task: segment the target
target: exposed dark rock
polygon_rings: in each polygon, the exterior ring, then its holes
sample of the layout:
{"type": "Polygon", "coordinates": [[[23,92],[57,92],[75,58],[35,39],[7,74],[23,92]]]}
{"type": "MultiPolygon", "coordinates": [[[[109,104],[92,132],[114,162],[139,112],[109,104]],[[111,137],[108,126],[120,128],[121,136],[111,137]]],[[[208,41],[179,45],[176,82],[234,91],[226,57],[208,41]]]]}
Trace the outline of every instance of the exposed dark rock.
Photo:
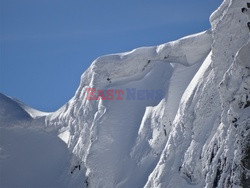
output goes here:
{"type": "Polygon", "coordinates": [[[250,31],[250,22],[248,22],[247,25],[250,31]]]}
{"type": "Polygon", "coordinates": [[[233,123],[237,122],[238,119],[237,118],[233,118],[235,119],[231,122],[233,123]]]}
{"type": "Polygon", "coordinates": [[[218,186],[219,182],[222,172],[221,165],[221,161],[219,158],[218,163],[218,165],[215,178],[214,177],[213,188],[219,187],[218,186]]]}
{"type": "Polygon", "coordinates": [[[241,9],[242,13],[243,13],[247,12],[247,8],[244,7],[241,9]]]}
{"type": "Polygon", "coordinates": [[[241,183],[243,188],[249,188],[250,186],[250,178],[247,178],[247,172],[245,171],[250,170],[250,146],[248,146],[244,152],[245,154],[242,160],[242,164],[245,169],[242,175],[241,183]]]}

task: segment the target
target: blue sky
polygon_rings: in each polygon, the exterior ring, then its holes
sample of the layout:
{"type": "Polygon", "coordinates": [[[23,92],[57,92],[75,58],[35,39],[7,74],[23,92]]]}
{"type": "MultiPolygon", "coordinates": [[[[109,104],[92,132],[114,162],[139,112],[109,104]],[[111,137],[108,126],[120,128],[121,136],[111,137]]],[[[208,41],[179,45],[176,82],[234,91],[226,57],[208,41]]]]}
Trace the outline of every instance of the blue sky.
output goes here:
{"type": "Polygon", "coordinates": [[[210,14],[221,4],[222,0],[148,0],[110,0],[106,1],[96,0],[0,0],[0,85],[0,92],[23,101],[27,105],[43,111],[53,111],[57,109],[67,102],[74,94],[79,84],[81,74],[86,70],[93,60],[102,55],[113,53],[128,51],[138,47],[156,45],[180,38],[184,36],[202,31],[210,28],[209,19],[210,14]]]}

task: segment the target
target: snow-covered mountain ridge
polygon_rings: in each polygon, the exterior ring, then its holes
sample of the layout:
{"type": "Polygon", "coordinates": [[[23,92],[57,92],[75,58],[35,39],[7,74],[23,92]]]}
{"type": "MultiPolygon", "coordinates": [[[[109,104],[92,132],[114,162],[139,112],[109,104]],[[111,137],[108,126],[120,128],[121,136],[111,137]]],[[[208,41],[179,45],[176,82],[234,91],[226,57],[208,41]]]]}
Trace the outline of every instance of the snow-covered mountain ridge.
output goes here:
{"type": "Polygon", "coordinates": [[[211,26],[210,30],[157,46],[140,48],[124,53],[109,55],[97,58],[87,70],[82,75],[80,85],[73,98],[56,112],[45,114],[29,108],[24,105],[5,96],[0,95],[0,179],[0,187],[108,187],[162,187],[166,188],[211,187],[250,187],[250,133],[250,44],[249,40],[250,22],[250,2],[243,0],[225,0],[222,4],[210,17],[211,26]],[[156,100],[88,100],[86,93],[87,88],[94,88],[102,90],[135,88],[141,90],[164,90],[164,96],[156,100]],[[14,182],[11,173],[15,167],[13,163],[27,173],[21,174],[17,171],[14,176],[19,180],[14,182]],[[23,150],[31,155],[37,153],[28,163],[23,153],[20,158],[16,158],[23,150]],[[38,157],[40,153],[44,154],[42,162],[38,157]],[[25,140],[15,142],[14,137],[25,140]],[[38,162],[38,167],[33,167],[38,162]]]}

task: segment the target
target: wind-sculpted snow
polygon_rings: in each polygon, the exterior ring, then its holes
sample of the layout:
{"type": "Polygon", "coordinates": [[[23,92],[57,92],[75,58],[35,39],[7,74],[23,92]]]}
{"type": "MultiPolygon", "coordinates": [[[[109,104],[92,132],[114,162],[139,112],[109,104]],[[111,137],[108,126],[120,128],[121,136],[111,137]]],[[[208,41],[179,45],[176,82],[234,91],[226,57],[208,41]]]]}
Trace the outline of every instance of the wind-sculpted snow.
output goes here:
{"type": "Polygon", "coordinates": [[[213,39],[211,59],[204,62],[202,66],[188,87],[184,94],[177,114],[174,121],[172,130],[160,160],[145,187],[235,187],[240,186],[245,187],[249,187],[249,157],[249,121],[248,97],[250,88],[249,71],[249,45],[245,45],[249,38],[249,29],[247,26],[249,19],[248,15],[242,12],[242,8],[247,6],[247,1],[224,1],[223,5],[213,14],[211,18],[213,28],[212,33],[213,39]]]}
{"type": "Polygon", "coordinates": [[[87,168],[88,185],[95,187],[132,187],[137,186],[142,187],[146,182],[147,178],[154,168],[158,160],[166,142],[175,115],[182,95],[194,75],[210,51],[212,38],[210,30],[205,32],[194,35],[169,43],[154,47],[147,47],[136,49],[130,52],[105,56],[97,59],[83,75],[81,79],[81,84],[72,100],[59,110],[53,114],[49,115],[47,119],[48,129],[59,128],[59,136],[67,143],[69,147],[77,157],[72,160],[73,166],[80,162],[87,168]],[[108,101],[99,100],[93,101],[87,100],[86,95],[86,88],[95,88],[103,90],[114,89],[120,89],[124,91],[129,88],[135,88],[138,90],[148,90],[153,91],[161,89],[164,94],[159,100],[126,100],[118,101],[114,100],[108,101]]]}
{"type": "MultiPolygon", "coordinates": [[[[0,102],[0,120],[7,123],[0,126],[5,134],[0,140],[0,168],[7,171],[1,175],[7,178],[11,171],[7,168],[12,162],[7,156],[15,156],[15,150],[8,147],[7,142],[12,142],[10,138],[13,134],[18,138],[24,137],[35,142],[26,148],[21,141],[18,146],[13,140],[14,148],[21,145],[22,151],[33,150],[32,146],[38,146],[45,155],[51,167],[43,166],[45,160],[37,165],[43,171],[36,173],[30,185],[34,183],[38,176],[49,170],[51,176],[44,176],[36,187],[48,186],[53,187],[108,187],[150,187],[179,188],[198,187],[249,187],[250,151],[249,147],[250,113],[250,60],[249,56],[250,46],[249,38],[250,24],[250,4],[245,0],[225,0],[222,4],[210,17],[211,26],[210,30],[157,46],[139,48],[126,53],[113,54],[97,58],[82,75],[80,85],[72,99],[57,111],[49,114],[42,113],[29,108],[23,104],[1,95],[0,102]],[[121,96],[110,99],[99,96],[98,92],[108,93],[109,92],[122,91],[121,96]],[[158,93],[157,97],[148,97],[149,92],[158,93]],[[51,154],[52,147],[56,147],[55,155],[51,154]],[[99,100],[95,100],[94,94],[98,94],[99,100]],[[56,164],[55,157],[61,158],[56,164]],[[40,138],[40,143],[33,137],[40,138]],[[131,97],[134,90],[135,98],[131,97]],[[91,94],[87,91],[97,92],[91,94]]],[[[22,175],[15,173],[19,181],[23,183],[22,175]]],[[[27,163],[24,157],[17,161],[27,163]]],[[[2,185],[11,185],[11,179],[2,185]]],[[[32,161],[38,161],[35,154],[32,161]]],[[[24,170],[31,169],[23,165],[24,170]]]]}

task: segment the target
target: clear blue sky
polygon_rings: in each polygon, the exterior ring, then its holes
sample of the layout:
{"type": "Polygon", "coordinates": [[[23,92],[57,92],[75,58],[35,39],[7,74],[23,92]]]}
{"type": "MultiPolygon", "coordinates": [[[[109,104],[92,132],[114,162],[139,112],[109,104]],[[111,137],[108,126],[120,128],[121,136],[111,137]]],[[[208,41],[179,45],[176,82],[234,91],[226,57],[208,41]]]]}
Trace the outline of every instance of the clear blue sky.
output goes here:
{"type": "Polygon", "coordinates": [[[210,14],[221,4],[222,0],[110,0],[21,0],[0,0],[0,45],[1,49],[0,54],[0,92],[20,100],[32,107],[45,111],[53,111],[57,109],[67,102],[74,94],[79,84],[81,74],[86,70],[93,60],[99,56],[107,54],[128,51],[138,47],[156,45],[180,38],[184,36],[202,31],[210,28],[209,19],[210,14]]]}

